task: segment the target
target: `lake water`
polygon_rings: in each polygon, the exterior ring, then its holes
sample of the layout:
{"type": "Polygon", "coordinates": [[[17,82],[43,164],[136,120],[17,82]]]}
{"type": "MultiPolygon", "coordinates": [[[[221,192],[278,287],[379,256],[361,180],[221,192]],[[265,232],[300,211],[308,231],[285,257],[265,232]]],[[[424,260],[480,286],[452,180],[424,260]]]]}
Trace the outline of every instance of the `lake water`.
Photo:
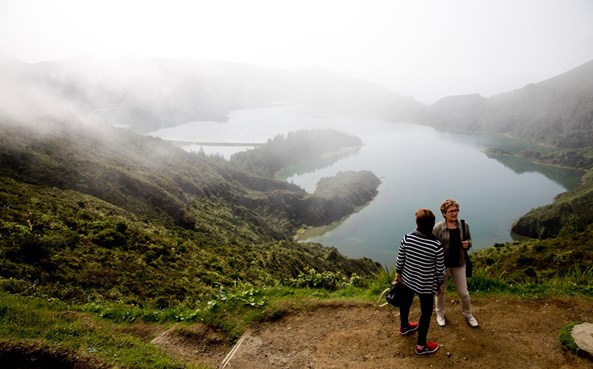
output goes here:
{"type": "MultiPolygon", "coordinates": [[[[368,257],[392,268],[401,236],[415,228],[414,217],[415,210],[421,207],[430,208],[442,220],[438,206],[444,198],[452,198],[460,202],[460,218],[466,219],[471,228],[475,250],[511,241],[510,229],[513,222],[532,208],[551,203],[555,196],[579,182],[579,172],[533,166],[524,162],[503,158],[497,160],[484,155],[483,150],[488,146],[514,151],[532,147],[515,140],[493,136],[450,133],[411,123],[398,123],[342,116],[326,111],[309,107],[280,105],[264,108],[233,111],[226,123],[208,122],[192,122],[185,125],[156,131],[152,135],[172,140],[232,143],[262,143],[272,137],[302,128],[334,128],[359,136],[363,142],[362,148],[330,165],[304,173],[299,169],[299,174],[285,174],[288,180],[313,193],[318,179],[348,170],[371,170],[382,180],[378,195],[370,204],[339,223],[307,232],[306,240],[334,247],[349,257],[368,257]]],[[[227,158],[234,152],[245,150],[247,147],[188,145],[187,150],[203,150],[209,153],[218,153],[227,158]]]]}

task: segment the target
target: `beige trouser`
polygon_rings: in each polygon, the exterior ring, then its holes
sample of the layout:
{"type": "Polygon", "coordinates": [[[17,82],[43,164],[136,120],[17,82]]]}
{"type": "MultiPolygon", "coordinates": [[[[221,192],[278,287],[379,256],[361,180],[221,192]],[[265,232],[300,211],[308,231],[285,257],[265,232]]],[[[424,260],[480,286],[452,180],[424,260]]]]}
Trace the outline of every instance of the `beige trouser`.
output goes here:
{"type": "Polygon", "coordinates": [[[463,315],[467,317],[472,314],[471,302],[467,284],[465,265],[461,267],[450,267],[446,268],[445,277],[441,292],[441,294],[435,297],[435,310],[438,315],[444,316],[445,310],[445,294],[447,287],[447,282],[450,274],[452,276],[458,295],[461,299],[463,315]]]}

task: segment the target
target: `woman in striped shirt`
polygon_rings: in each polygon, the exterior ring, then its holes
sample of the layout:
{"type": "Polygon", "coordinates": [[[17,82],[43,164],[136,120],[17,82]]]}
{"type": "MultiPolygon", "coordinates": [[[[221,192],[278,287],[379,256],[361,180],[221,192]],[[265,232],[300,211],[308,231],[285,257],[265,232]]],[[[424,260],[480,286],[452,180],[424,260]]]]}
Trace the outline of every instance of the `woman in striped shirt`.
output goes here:
{"type": "Polygon", "coordinates": [[[432,233],[435,222],[435,216],[431,210],[422,208],[415,212],[417,229],[402,238],[396,262],[396,281],[403,283],[404,299],[400,307],[400,334],[406,335],[418,329],[416,353],[420,355],[433,353],[438,350],[439,346],[438,342],[427,342],[427,336],[433,309],[434,295],[440,295],[445,273],[444,256],[440,241],[432,233]],[[419,323],[409,321],[409,313],[415,293],[419,295],[421,314],[419,323]]]}

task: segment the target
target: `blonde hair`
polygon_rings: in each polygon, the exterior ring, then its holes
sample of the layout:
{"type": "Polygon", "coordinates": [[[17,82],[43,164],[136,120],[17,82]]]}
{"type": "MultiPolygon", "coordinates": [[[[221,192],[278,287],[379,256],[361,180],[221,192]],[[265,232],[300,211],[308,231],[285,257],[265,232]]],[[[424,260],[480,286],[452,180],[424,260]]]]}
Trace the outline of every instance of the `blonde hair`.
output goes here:
{"type": "Polygon", "coordinates": [[[456,206],[459,211],[459,204],[457,201],[450,199],[446,199],[441,203],[440,210],[443,215],[445,215],[448,208],[452,206],[456,206]]]}

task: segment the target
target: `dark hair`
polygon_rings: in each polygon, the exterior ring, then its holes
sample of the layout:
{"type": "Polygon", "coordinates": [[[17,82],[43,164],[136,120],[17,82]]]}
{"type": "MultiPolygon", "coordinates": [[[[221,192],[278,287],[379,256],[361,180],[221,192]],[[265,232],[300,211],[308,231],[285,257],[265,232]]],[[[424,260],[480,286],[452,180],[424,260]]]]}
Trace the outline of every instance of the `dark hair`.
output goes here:
{"type": "Polygon", "coordinates": [[[419,208],[415,214],[416,218],[417,230],[424,234],[432,234],[432,231],[435,224],[435,216],[431,210],[424,208],[419,208]]]}

